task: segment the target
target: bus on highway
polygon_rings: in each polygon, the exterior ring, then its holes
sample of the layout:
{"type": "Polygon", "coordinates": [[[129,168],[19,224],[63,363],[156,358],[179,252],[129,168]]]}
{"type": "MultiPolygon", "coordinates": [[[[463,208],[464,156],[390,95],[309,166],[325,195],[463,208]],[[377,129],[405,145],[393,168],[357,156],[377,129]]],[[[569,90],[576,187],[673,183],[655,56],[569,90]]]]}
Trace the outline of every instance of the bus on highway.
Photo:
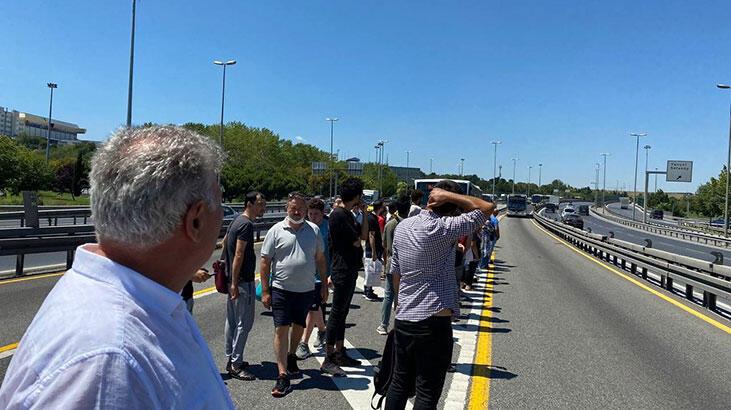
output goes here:
{"type": "Polygon", "coordinates": [[[531,200],[532,204],[537,204],[541,203],[544,199],[544,196],[539,194],[534,194],[531,196],[531,200]]]}
{"type": "MultiPolygon", "coordinates": [[[[414,188],[421,191],[425,194],[422,198],[420,205],[421,207],[425,207],[428,201],[429,194],[435,185],[444,179],[416,179],[414,182],[414,188]]],[[[461,180],[451,179],[462,188],[463,194],[473,196],[478,198],[482,198],[482,190],[476,185],[467,180],[461,180]]]]}
{"type": "Polygon", "coordinates": [[[530,216],[528,209],[528,199],[526,195],[508,195],[507,201],[508,217],[515,217],[513,216],[523,217],[530,216]]]}

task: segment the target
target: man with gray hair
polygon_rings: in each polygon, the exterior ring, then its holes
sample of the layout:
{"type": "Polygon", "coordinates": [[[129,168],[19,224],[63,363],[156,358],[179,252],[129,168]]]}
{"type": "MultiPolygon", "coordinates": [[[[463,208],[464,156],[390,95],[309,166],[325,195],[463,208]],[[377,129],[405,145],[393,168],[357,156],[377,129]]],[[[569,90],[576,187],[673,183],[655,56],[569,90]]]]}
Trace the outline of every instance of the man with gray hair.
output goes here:
{"type": "Polygon", "coordinates": [[[79,246],[72,268],[57,283],[46,299],[20,342],[0,389],[0,409],[46,408],[230,408],[234,407],[205,341],[179,294],[184,285],[208,259],[214,249],[222,221],[221,193],[217,180],[224,157],[220,149],[211,139],[173,125],[121,129],[95,154],[90,175],[92,212],[98,243],[79,246]]]}

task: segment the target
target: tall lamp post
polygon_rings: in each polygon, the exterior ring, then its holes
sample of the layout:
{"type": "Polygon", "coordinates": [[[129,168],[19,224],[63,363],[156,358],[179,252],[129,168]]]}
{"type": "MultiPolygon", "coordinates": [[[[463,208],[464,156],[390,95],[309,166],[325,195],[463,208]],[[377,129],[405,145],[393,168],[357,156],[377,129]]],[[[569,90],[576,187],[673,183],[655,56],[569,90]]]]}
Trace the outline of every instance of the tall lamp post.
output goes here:
{"type": "Polygon", "coordinates": [[[497,146],[502,143],[498,139],[497,141],[493,141],[490,143],[494,145],[494,161],[493,165],[494,165],[493,173],[492,190],[492,195],[494,199],[495,197],[495,191],[497,172],[497,146]]]}
{"type": "Polygon", "coordinates": [[[334,124],[334,122],[338,121],[338,118],[332,117],[328,117],[325,121],[329,121],[331,125],[330,130],[330,177],[329,185],[330,199],[334,196],[333,190],[334,188],[333,183],[334,185],[334,171],[333,148],[334,124]]]}
{"type": "MultiPolygon", "coordinates": [[[[726,173],[726,189],[725,196],[724,219],[724,235],[728,236],[729,223],[728,220],[729,198],[729,168],[731,165],[731,105],[730,107],[729,135],[728,156],[727,155],[726,173]]],[[[731,85],[721,84],[717,84],[718,89],[731,89],[731,85]]]]}
{"type": "Polygon", "coordinates": [[[460,161],[460,176],[463,176],[464,174],[464,163],[465,159],[463,158],[461,158],[460,161]]]}
{"type": "Polygon", "coordinates": [[[647,133],[630,133],[630,136],[636,137],[636,157],[634,179],[633,205],[632,208],[632,220],[635,220],[636,207],[637,193],[637,174],[638,170],[639,148],[639,138],[642,137],[647,136],[647,133]]]}
{"type": "Polygon", "coordinates": [[[538,183],[539,189],[542,183],[542,163],[539,163],[539,172],[538,183]]]}
{"type": "Polygon", "coordinates": [[[530,191],[531,175],[532,165],[529,165],[528,168],[528,176],[527,191],[527,195],[530,195],[530,191]]]}
{"type": "Polygon", "coordinates": [[[48,164],[49,160],[51,140],[52,107],[53,97],[53,90],[57,88],[57,84],[49,82],[47,85],[50,90],[50,99],[49,108],[48,125],[47,140],[45,156],[46,163],[48,164]]]}
{"type": "Polygon", "coordinates": [[[127,112],[126,125],[128,128],[131,127],[132,117],[132,101],[133,79],[134,55],[135,34],[136,16],[136,0],[132,0],[132,17],[131,32],[130,59],[129,70],[128,91],[127,112]]]}
{"type": "Polygon", "coordinates": [[[430,163],[429,169],[430,175],[433,171],[433,158],[430,158],[430,160],[429,165],[430,163]]]}
{"type": "Polygon", "coordinates": [[[512,188],[512,193],[514,196],[515,192],[515,188],[516,170],[516,165],[518,158],[516,157],[514,158],[512,158],[513,164],[513,169],[512,188]]]}
{"type": "MultiPolygon", "coordinates": [[[[643,211],[645,215],[647,214],[648,207],[647,186],[646,186],[644,191],[643,202],[643,211]]],[[[648,167],[649,161],[649,152],[651,148],[651,146],[650,145],[646,145],[642,148],[646,150],[646,157],[645,172],[646,176],[649,169],[648,167]]],[[[643,216],[643,221],[647,220],[646,219],[646,216],[643,216]]],[[[647,181],[647,175],[645,180],[647,181]]]]}
{"type": "Polygon", "coordinates": [[[406,158],[406,166],[408,169],[409,165],[410,161],[409,162],[410,158],[410,155],[411,151],[407,150],[406,153],[407,157],[406,158]]]}
{"type": "Polygon", "coordinates": [[[609,153],[600,153],[600,154],[603,158],[603,179],[602,198],[601,203],[603,208],[605,202],[606,182],[606,164],[607,156],[612,155],[609,153]]]}
{"type": "Polygon", "coordinates": [[[236,60],[231,60],[224,62],[216,60],[212,63],[223,67],[222,86],[221,112],[220,121],[220,143],[222,150],[224,146],[224,111],[225,95],[226,73],[226,67],[229,65],[236,65],[236,60]]]}

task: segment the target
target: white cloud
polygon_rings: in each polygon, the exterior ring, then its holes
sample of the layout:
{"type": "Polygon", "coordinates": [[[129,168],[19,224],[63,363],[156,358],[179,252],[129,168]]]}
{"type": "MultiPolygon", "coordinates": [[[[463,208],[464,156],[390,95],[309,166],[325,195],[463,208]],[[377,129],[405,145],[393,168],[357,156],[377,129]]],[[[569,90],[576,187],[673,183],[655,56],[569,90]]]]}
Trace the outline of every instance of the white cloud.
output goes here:
{"type": "Polygon", "coordinates": [[[295,139],[297,143],[302,143],[306,142],[306,140],[300,136],[295,136],[295,139]]]}

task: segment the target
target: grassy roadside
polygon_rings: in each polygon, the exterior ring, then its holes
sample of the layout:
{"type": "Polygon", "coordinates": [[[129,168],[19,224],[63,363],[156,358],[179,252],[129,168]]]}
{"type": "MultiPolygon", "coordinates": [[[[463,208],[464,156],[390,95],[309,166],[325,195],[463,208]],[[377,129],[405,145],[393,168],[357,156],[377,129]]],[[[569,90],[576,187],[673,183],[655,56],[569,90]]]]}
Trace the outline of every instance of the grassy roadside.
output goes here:
{"type": "MultiPolygon", "coordinates": [[[[63,193],[63,194],[51,191],[39,191],[39,205],[77,205],[84,206],[89,205],[89,195],[84,195],[72,199],[70,193],[63,193]]],[[[13,195],[7,194],[0,197],[0,205],[23,205],[23,200],[22,195],[13,195]]]]}

